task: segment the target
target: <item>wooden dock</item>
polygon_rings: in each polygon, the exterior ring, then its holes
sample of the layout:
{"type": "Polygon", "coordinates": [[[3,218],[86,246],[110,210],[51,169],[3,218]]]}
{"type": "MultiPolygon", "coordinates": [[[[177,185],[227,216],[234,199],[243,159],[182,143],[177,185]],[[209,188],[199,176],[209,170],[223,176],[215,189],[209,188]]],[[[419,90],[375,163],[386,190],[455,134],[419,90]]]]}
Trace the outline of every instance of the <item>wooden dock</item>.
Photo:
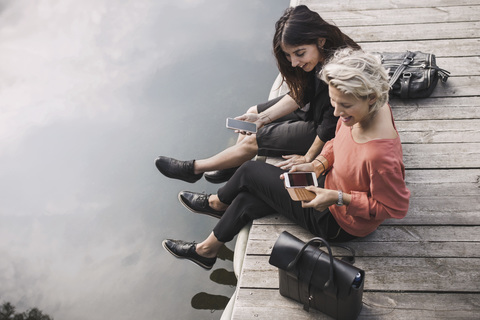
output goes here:
{"type": "MultiPolygon", "coordinates": [[[[480,319],[480,56],[480,0],[343,0],[329,1],[292,1],[292,5],[304,4],[320,13],[323,18],[334,23],[355,40],[367,51],[422,51],[436,54],[438,65],[452,73],[446,84],[440,83],[430,98],[415,100],[392,100],[391,104],[403,145],[407,184],[412,193],[410,209],[406,219],[386,221],[378,230],[366,238],[348,243],[357,251],[356,265],[366,271],[364,303],[359,319],[480,319]]],[[[276,238],[285,229],[306,241],[313,235],[280,216],[271,216],[254,222],[251,228],[233,306],[232,319],[329,319],[322,314],[313,310],[309,313],[303,310],[302,305],[281,296],[278,291],[278,270],[267,262],[276,238]]]]}

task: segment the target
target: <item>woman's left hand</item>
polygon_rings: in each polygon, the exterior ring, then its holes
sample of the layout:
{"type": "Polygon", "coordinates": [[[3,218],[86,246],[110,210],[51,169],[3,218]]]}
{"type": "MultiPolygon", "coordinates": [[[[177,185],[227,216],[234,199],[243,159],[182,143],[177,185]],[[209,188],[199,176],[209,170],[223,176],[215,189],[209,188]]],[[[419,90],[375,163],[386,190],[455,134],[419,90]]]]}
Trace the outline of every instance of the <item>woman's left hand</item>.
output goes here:
{"type": "Polygon", "coordinates": [[[282,161],[276,164],[276,166],[284,170],[288,170],[292,168],[292,166],[306,163],[305,156],[297,155],[286,155],[281,157],[287,160],[283,161],[282,161]]]}
{"type": "Polygon", "coordinates": [[[313,200],[309,201],[302,201],[302,208],[313,208],[318,211],[323,211],[329,207],[337,202],[338,196],[338,191],[311,186],[307,186],[305,189],[309,191],[313,192],[317,195],[313,200]]]}

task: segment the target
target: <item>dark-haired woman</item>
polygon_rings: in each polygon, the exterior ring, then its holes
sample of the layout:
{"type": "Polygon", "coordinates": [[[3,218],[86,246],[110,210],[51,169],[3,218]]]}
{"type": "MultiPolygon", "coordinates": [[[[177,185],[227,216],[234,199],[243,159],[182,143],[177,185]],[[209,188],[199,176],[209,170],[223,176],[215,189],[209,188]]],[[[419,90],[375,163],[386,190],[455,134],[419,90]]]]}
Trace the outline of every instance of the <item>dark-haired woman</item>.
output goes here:
{"type": "Polygon", "coordinates": [[[200,179],[205,174],[207,180],[214,183],[226,182],[239,166],[258,154],[270,156],[288,156],[277,166],[287,169],[293,165],[312,161],[320,152],[326,142],[334,137],[337,118],[333,114],[328,93],[328,87],[316,77],[323,64],[339,47],[361,48],[337,27],[328,23],[317,13],[303,5],[288,8],[276,23],[273,41],[273,49],[279,70],[289,89],[289,93],[267,102],[250,108],[245,114],[236,118],[256,123],[258,130],[255,135],[240,134],[236,144],[209,158],[183,161],[163,156],[158,157],[155,161],[156,166],[161,173],[170,178],[179,179],[192,183],[200,179]]]}

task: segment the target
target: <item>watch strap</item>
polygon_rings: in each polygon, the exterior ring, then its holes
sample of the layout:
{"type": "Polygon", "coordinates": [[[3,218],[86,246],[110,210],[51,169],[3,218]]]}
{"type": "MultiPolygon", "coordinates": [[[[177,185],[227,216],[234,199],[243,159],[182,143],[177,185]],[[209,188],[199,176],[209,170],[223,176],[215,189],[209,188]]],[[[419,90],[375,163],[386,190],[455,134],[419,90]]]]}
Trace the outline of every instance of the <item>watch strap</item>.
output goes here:
{"type": "Polygon", "coordinates": [[[338,199],[336,205],[338,206],[342,206],[344,205],[343,198],[343,192],[340,190],[338,190],[338,199]]]}

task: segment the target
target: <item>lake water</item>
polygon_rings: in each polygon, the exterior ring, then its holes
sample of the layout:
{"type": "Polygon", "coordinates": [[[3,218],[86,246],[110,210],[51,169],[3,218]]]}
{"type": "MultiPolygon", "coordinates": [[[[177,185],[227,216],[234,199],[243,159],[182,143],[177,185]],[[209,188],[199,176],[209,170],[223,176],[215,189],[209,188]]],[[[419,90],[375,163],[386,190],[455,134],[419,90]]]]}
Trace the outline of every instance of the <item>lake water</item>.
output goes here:
{"type": "Polygon", "coordinates": [[[180,190],[215,192],[218,187],[203,180],[192,184],[165,178],[156,170],[153,161],[159,154],[184,159],[207,157],[234,143],[236,134],[225,128],[225,117],[241,115],[247,108],[266,99],[277,72],[271,46],[275,22],[290,2],[286,0],[262,0],[240,1],[145,0],[129,1],[97,0],[42,0],[32,1],[0,0],[0,303],[10,301],[20,312],[36,307],[58,320],[127,319],[219,319],[225,302],[234,292],[232,257],[233,242],[229,244],[212,271],[205,271],[192,263],[176,259],[162,249],[161,242],[165,237],[200,241],[209,234],[216,221],[210,217],[192,214],[178,203],[177,195],[180,190]]]}

